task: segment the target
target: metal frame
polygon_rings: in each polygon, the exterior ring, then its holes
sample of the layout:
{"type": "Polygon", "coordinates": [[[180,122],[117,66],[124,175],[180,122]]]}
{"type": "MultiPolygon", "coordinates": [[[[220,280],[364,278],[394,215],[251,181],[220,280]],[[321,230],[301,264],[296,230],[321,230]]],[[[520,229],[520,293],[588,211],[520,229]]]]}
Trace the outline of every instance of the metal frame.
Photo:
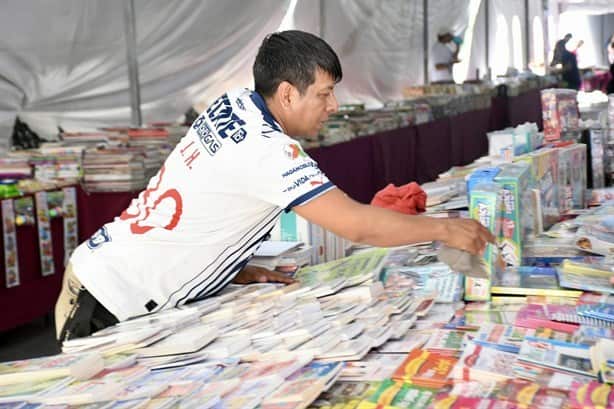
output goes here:
{"type": "Polygon", "coordinates": [[[141,127],[142,123],[141,108],[140,87],[137,54],[136,31],[136,25],[134,0],[124,0],[124,15],[126,46],[126,51],[129,79],[131,114],[131,122],[133,127],[141,127]]]}
{"type": "Polygon", "coordinates": [[[430,82],[429,73],[429,54],[428,39],[429,41],[428,34],[428,0],[423,0],[423,63],[424,79],[424,83],[427,84],[430,82]]]}

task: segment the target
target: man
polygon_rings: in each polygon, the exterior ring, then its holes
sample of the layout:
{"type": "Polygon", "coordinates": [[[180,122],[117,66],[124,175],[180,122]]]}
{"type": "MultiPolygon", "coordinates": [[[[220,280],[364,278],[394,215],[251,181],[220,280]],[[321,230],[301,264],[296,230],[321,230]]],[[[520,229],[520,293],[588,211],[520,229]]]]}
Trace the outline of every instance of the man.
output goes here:
{"type": "Polygon", "coordinates": [[[554,49],[553,56],[550,66],[554,67],[558,64],[563,64],[563,57],[566,51],[566,45],[572,37],[572,33],[568,33],[561,39],[556,42],[554,49]]]}
{"type": "Polygon", "coordinates": [[[433,62],[431,65],[430,76],[430,82],[434,83],[441,82],[453,82],[452,69],[454,64],[459,62],[458,55],[460,48],[460,39],[454,36],[450,33],[446,31],[442,31],[438,36],[438,40],[433,46],[431,55],[433,62]],[[453,52],[452,48],[456,49],[453,52]]]}
{"type": "Polygon", "coordinates": [[[562,66],[561,75],[563,82],[563,86],[567,88],[578,90],[580,89],[582,80],[578,66],[578,61],[577,57],[578,49],[583,45],[583,41],[581,39],[574,50],[570,51],[564,46],[561,52],[561,62],[562,66]]]}
{"type": "Polygon", "coordinates": [[[74,251],[66,271],[64,285],[56,307],[56,328],[59,341],[82,336],[131,317],[172,307],[215,294],[231,281],[292,281],[273,272],[246,267],[246,263],[284,210],[293,210],[304,218],[348,239],[379,246],[391,246],[435,240],[478,254],[495,238],[476,221],[409,216],[355,202],[334,186],[291,136],[316,137],[322,125],[338,107],[333,87],[343,77],[339,60],[330,46],[314,35],[296,30],[269,35],[262,43],[254,64],[255,91],[240,89],[224,94],[199,116],[147,187],[115,221],[107,224],[74,251]]]}

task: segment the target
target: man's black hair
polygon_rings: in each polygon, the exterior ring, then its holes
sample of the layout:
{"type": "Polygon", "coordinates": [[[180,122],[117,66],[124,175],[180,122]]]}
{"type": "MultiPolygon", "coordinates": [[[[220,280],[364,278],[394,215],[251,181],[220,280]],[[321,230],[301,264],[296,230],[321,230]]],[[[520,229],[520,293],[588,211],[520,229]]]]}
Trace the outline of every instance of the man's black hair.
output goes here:
{"type": "Polygon", "coordinates": [[[253,72],[255,83],[255,91],[264,97],[269,97],[273,95],[282,81],[286,81],[294,85],[302,95],[309,86],[314,83],[316,70],[320,69],[328,74],[338,83],[342,78],[342,71],[340,62],[334,50],[322,39],[312,34],[297,30],[289,30],[270,34],[264,39],[260,47],[253,66],[253,72]]]}

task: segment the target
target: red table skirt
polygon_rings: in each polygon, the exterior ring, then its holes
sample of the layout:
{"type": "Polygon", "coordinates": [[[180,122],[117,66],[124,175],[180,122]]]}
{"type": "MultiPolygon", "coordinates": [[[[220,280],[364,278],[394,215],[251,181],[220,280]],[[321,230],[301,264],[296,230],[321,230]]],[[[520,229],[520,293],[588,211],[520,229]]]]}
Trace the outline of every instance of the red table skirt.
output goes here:
{"type": "MultiPolygon", "coordinates": [[[[541,111],[538,90],[516,97],[507,98],[495,97],[491,109],[467,112],[459,115],[416,126],[411,126],[363,137],[341,144],[309,150],[309,154],[318,162],[321,168],[335,184],[353,198],[363,203],[368,203],[376,192],[390,183],[400,185],[413,181],[422,183],[435,179],[437,175],[455,165],[466,164],[487,153],[487,131],[527,121],[538,121],[541,128],[541,111]]],[[[5,288],[4,276],[0,276],[0,331],[6,330],[40,317],[52,311],[60,289],[64,265],[63,236],[62,218],[52,219],[51,225],[56,274],[46,277],[41,277],[37,232],[36,226],[22,226],[17,228],[17,236],[21,285],[9,289],[5,288]]],[[[95,193],[89,194],[77,188],[79,237],[82,242],[104,224],[120,214],[139,192],[115,193],[95,193]]],[[[5,263],[2,254],[0,263],[5,263]]]]}

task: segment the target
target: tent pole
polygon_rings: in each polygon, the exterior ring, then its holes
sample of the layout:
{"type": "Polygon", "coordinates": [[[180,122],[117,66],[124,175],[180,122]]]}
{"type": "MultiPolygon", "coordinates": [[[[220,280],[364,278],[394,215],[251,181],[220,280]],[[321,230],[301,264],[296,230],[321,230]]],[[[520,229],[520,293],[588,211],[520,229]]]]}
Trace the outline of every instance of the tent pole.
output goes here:
{"type": "Polygon", "coordinates": [[[324,39],[324,25],[325,19],[324,4],[324,0],[320,0],[319,3],[319,34],[320,38],[324,39]]]}
{"type": "Polygon", "coordinates": [[[124,16],[125,30],[127,59],[129,79],[131,111],[131,122],[133,127],[140,127],[142,124],[141,110],[140,106],[141,102],[137,55],[136,44],[136,32],[135,13],[134,0],[124,0],[124,16]]]}
{"type": "Polygon", "coordinates": [[[525,62],[524,67],[527,71],[529,66],[530,52],[530,44],[531,44],[529,36],[530,36],[530,23],[529,0],[524,0],[525,22],[525,62]]]}
{"type": "Polygon", "coordinates": [[[429,72],[429,58],[428,35],[428,0],[423,0],[423,60],[424,82],[426,84],[430,83],[429,72]]]}
{"type": "Polygon", "coordinates": [[[489,43],[490,45],[489,36],[490,32],[489,27],[489,0],[484,0],[485,10],[484,15],[485,13],[485,43],[484,45],[485,49],[486,71],[488,79],[492,79],[492,73],[491,69],[490,60],[489,43]]]}
{"type": "Polygon", "coordinates": [[[542,24],[543,42],[543,46],[544,74],[546,75],[550,73],[550,67],[548,58],[549,54],[550,43],[549,34],[549,21],[548,17],[550,13],[550,9],[549,7],[548,0],[542,0],[541,6],[542,8],[542,24]]]}

